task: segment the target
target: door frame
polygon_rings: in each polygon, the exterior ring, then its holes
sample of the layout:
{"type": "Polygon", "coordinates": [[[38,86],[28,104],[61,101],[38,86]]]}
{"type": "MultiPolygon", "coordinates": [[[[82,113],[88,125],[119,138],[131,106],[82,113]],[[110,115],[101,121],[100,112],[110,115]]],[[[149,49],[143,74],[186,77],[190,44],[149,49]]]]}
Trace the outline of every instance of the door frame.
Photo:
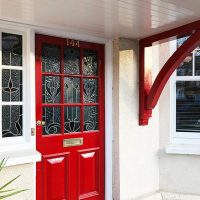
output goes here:
{"type": "MultiPolygon", "coordinates": [[[[82,34],[73,33],[55,30],[37,27],[36,27],[30,32],[32,32],[30,38],[31,48],[31,52],[35,52],[35,37],[35,33],[48,35],[51,36],[61,37],[68,38],[74,38],[74,39],[83,41],[88,42],[100,43],[105,45],[105,97],[106,101],[105,106],[105,200],[109,200],[112,199],[112,148],[113,132],[112,111],[112,102],[113,70],[113,40],[82,34]]],[[[35,189],[36,187],[36,180],[35,182],[35,189]]],[[[35,53],[34,54],[34,61],[35,59],[35,53]]],[[[35,167],[35,172],[36,170],[36,165],[35,167]]]]}

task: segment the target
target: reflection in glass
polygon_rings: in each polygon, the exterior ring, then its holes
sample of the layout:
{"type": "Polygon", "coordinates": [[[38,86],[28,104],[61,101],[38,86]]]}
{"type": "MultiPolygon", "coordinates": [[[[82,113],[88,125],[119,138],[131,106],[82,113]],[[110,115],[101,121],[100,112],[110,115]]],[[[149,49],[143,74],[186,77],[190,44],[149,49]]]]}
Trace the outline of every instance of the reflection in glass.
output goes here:
{"type": "Polygon", "coordinates": [[[59,46],[55,45],[48,44],[44,44],[42,48],[42,71],[45,72],[60,72],[60,50],[59,46]]]}
{"type": "Polygon", "coordinates": [[[177,41],[177,48],[179,48],[186,40],[187,42],[187,39],[191,36],[186,36],[184,37],[178,38],[177,41]]]}
{"type": "Polygon", "coordinates": [[[84,102],[87,103],[97,102],[98,94],[98,83],[97,79],[84,79],[84,102]]]}
{"type": "Polygon", "coordinates": [[[6,33],[2,33],[2,65],[20,66],[22,66],[22,37],[23,36],[14,34],[6,33]]]}
{"type": "Polygon", "coordinates": [[[64,73],[69,74],[80,74],[80,54],[79,49],[71,48],[65,48],[64,51],[64,73]]]}
{"type": "Polygon", "coordinates": [[[58,76],[43,76],[42,81],[43,81],[42,85],[43,91],[42,93],[43,97],[43,103],[60,103],[60,89],[61,91],[60,84],[60,77],[58,76]]]}
{"type": "Polygon", "coordinates": [[[86,75],[98,75],[98,69],[97,54],[96,52],[89,50],[84,50],[83,57],[83,74],[86,75]]]}
{"type": "Polygon", "coordinates": [[[43,121],[45,121],[45,126],[43,128],[43,135],[45,135],[56,134],[61,133],[61,122],[60,118],[61,114],[60,107],[43,107],[43,121]]]}
{"type": "Polygon", "coordinates": [[[66,78],[65,76],[64,81],[64,99],[65,103],[79,103],[80,101],[80,79],[78,78],[66,78]]]}
{"type": "Polygon", "coordinates": [[[192,76],[192,67],[193,57],[191,52],[184,60],[181,64],[177,69],[177,76],[192,76]]]}
{"type": "Polygon", "coordinates": [[[196,50],[194,53],[196,54],[194,54],[195,56],[195,74],[196,76],[200,76],[200,50],[196,50]]]}
{"type": "Polygon", "coordinates": [[[176,131],[179,132],[199,132],[200,130],[200,81],[177,81],[176,86],[176,131]]]}
{"type": "Polygon", "coordinates": [[[10,102],[11,101],[22,101],[22,71],[20,70],[15,70],[3,69],[2,72],[2,101],[10,102]]]}
{"type": "Polygon", "coordinates": [[[11,137],[22,136],[23,134],[23,117],[22,106],[20,105],[5,105],[7,106],[2,106],[2,136],[3,138],[7,137],[11,137]]]}
{"type": "Polygon", "coordinates": [[[80,107],[65,107],[64,112],[64,118],[65,120],[64,129],[66,133],[77,132],[81,131],[80,130],[80,107]]]}
{"type": "Polygon", "coordinates": [[[98,130],[98,110],[97,106],[84,106],[84,131],[98,130]]]}

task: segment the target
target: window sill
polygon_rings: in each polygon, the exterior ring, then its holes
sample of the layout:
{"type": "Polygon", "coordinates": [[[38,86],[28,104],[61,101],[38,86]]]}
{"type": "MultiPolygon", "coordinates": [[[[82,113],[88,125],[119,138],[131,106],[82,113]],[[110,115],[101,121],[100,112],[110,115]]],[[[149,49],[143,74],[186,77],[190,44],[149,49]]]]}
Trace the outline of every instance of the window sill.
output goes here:
{"type": "Polygon", "coordinates": [[[166,147],[165,152],[168,154],[175,154],[190,155],[200,155],[200,145],[190,145],[174,144],[170,144],[170,145],[166,147]]]}
{"type": "Polygon", "coordinates": [[[8,159],[6,165],[7,166],[11,166],[23,164],[32,163],[36,162],[41,161],[41,154],[33,148],[27,148],[22,150],[23,149],[12,151],[10,151],[0,152],[0,160],[4,158],[8,159]]]}

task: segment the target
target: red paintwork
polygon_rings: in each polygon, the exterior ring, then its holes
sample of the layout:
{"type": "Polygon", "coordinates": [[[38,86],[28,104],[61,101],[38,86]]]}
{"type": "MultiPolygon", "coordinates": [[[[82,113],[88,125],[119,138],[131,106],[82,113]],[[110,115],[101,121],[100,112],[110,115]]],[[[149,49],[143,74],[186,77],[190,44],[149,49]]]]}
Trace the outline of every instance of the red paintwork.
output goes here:
{"type": "MultiPolygon", "coordinates": [[[[83,123],[81,123],[81,132],[73,134],[72,133],[64,134],[64,128],[61,124],[62,128],[61,134],[56,135],[42,136],[42,126],[37,126],[36,145],[38,150],[42,155],[42,161],[37,163],[37,172],[36,176],[37,184],[37,195],[36,193],[37,200],[76,200],[80,199],[91,200],[104,200],[105,161],[104,120],[104,45],[84,42],[80,41],[79,44],[80,51],[82,56],[83,49],[91,49],[96,51],[98,55],[98,60],[99,62],[98,67],[99,69],[98,76],[92,76],[90,77],[98,79],[98,92],[99,98],[98,103],[91,103],[83,104],[83,78],[86,76],[80,75],[68,75],[61,73],[59,74],[62,82],[64,76],[69,77],[79,77],[81,80],[81,102],[77,104],[71,104],[64,103],[64,87],[61,85],[61,104],[42,104],[42,75],[52,74],[54,73],[42,73],[41,59],[42,45],[44,43],[59,45],[62,53],[65,46],[69,46],[75,44],[72,42],[66,43],[67,39],[36,34],[36,120],[42,120],[42,107],[47,106],[59,106],[61,109],[61,123],[64,124],[64,106],[80,106],[81,110],[81,122],[83,122],[84,113],[83,112],[83,105],[94,105],[98,106],[99,116],[99,130],[85,133],[83,130],[83,123]],[[70,147],[63,147],[63,139],[74,138],[80,138],[81,136],[85,142],[82,146],[70,147]]],[[[61,70],[63,71],[64,63],[63,55],[61,52],[61,70]]],[[[81,69],[82,67],[82,58],[81,60],[81,69]]]]}
{"type": "Polygon", "coordinates": [[[139,63],[140,67],[139,76],[140,81],[139,82],[139,125],[147,125],[152,113],[152,110],[156,105],[159,99],[161,93],[166,83],[172,74],[189,53],[195,49],[199,45],[200,41],[200,21],[197,21],[171,30],[162,33],[151,36],[140,40],[139,45],[140,45],[139,54],[139,63]],[[173,55],[170,57],[161,70],[152,85],[151,80],[151,75],[145,68],[144,60],[145,58],[145,47],[152,46],[155,41],[160,43],[168,41],[172,39],[176,36],[188,35],[189,34],[191,35],[189,39],[175,51],[173,55]]]}

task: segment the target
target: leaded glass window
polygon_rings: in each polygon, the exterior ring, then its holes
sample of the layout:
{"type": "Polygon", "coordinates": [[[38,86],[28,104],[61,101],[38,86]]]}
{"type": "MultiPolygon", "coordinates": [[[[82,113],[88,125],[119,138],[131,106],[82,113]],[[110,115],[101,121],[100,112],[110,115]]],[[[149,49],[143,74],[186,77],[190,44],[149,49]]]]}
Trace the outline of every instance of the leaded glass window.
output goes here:
{"type": "Polygon", "coordinates": [[[10,33],[2,32],[1,35],[1,59],[2,57],[1,64],[1,72],[0,70],[1,76],[1,111],[2,125],[1,123],[2,131],[2,138],[23,136],[23,42],[22,35],[10,33]]]}
{"type": "Polygon", "coordinates": [[[100,81],[99,76],[100,76],[99,71],[98,55],[97,51],[66,46],[42,43],[42,50],[41,60],[42,64],[42,105],[43,109],[42,120],[44,124],[42,134],[48,136],[55,134],[64,134],[85,132],[88,133],[92,131],[98,132],[99,128],[99,110],[100,106],[99,99],[99,85],[100,81]]]}

